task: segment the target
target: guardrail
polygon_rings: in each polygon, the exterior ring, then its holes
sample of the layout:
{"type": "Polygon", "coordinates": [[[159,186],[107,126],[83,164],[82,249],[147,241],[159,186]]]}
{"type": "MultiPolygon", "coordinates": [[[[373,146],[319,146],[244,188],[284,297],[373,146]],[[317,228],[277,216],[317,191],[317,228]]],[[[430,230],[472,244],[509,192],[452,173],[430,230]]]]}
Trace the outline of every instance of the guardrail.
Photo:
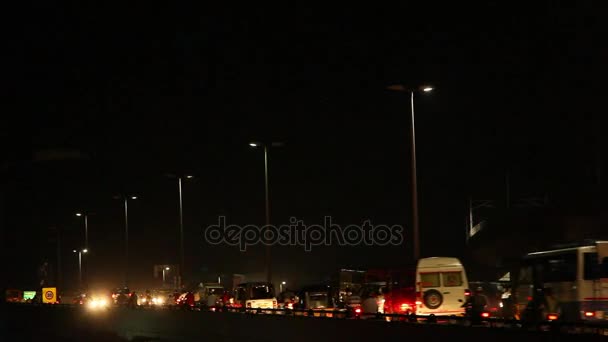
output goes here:
{"type": "MultiPolygon", "coordinates": [[[[218,307],[207,308],[201,307],[190,307],[173,305],[141,306],[132,308],[110,305],[104,308],[110,310],[119,308],[126,310],[181,310],[222,314],[269,315],[278,315],[284,317],[319,319],[341,319],[385,321],[391,324],[431,324],[454,325],[469,327],[478,327],[540,331],[573,334],[588,334],[608,336],[608,321],[582,321],[573,322],[556,320],[552,321],[547,320],[532,322],[494,317],[476,317],[449,315],[426,315],[383,313],[371,313],[359,312],[353,309],[296,309],[280,308],[274,309],[266,308],[218,307]]],[[[7,306],[38,306],[46,308],[59,310],[72,309],[86,309],[86,305],[72,304],[43,304],[21,303],[7,303],[7,306]]]]}

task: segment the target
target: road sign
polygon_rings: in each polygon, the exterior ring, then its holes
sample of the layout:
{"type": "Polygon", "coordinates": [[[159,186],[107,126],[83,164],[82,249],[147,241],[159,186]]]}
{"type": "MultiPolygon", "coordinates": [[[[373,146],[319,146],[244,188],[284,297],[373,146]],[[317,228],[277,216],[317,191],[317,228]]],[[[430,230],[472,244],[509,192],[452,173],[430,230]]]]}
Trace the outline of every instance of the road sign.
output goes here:
{"type": "Polygon", "coordinates": [[[57,302],[56,289],[55,287],[51,287],[47,288],[42,288],[42,295],[43,303],[55,303],[57,302]]]}

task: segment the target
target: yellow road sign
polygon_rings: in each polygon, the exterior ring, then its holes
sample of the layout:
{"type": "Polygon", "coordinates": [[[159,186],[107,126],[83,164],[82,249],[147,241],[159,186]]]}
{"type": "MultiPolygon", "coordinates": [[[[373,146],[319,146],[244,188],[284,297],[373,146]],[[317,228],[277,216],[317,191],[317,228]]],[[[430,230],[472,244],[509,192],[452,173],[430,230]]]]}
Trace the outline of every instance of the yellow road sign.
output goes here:
{"type": "Polygon", "coordinates": [[[42,288],[42,297],[43,303],[56,303],[57,300],[56,289],[55,287],[50,287],[46,288],[42,288]]]}

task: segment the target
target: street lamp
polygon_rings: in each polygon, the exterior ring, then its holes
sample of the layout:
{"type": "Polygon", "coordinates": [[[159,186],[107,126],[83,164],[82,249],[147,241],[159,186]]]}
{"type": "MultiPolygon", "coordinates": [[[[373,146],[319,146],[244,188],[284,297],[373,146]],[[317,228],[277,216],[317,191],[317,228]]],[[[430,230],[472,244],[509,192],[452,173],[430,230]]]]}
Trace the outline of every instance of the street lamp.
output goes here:
{"type": "Polygon", "coordinates": [[[170,267],[164,267],[162,270],[163,288],[165,285],[165,271],[169,271],[170,269],[170,267]]]}
{"type": "Polygon", "coordinates": [[[285,283],[287,282],[283,281],[280,283],[280,291],[282,294],[283,290],[283,286],[287,284],[285,283]]]}
{"type": "Polygon", "coordinates": [[[73,251],[74,253],[78,253],[78,257],[79,273],[79,285],[82,290],[82,254],[88,252],[88,249],[84,248],[85,249],[78,250],[74,249],[73,251]]]}
{"type": "MultiPolygon", "coordinates": [[[[249,143],[249,146],[256,148],[263,148],[264,154],[264,164],[265,186],[265,210],[266,230],[270,224],[270,213],[269,192],[268,169],[268,153],[269,147],[280,147],[285,144],[281,142],[273,142],[269,145],[261,142],[254,141],[249,143]]],[[[267,282],[271,282],[272,275],[271,266],[271,255],[270,244],[267,244],[266,247],[265,270],[266,274],[267,282]]]]}
{"type": "Polygon", "coordinates": [[[88,216],[92,215],[92,213],[83,212],[79,212],[75,214],[78,217],[83,217],[84,219],[85,240],[85,244],[84,245],[85,247],[89,247],[88,242],[88,216]]]}
{"type": "Polygon", "coordinates": [[[166,175],[170,178],[177,178],[178,182],[179,204],[179,214],[180,236],[180,263],[178,271],[178,287],[182,287],[181,286],[183,275],[183,271],[185,266],[184,249],[184,236],[183,213],[183,207],[182,184],[182,179],[192,179],[195,177],[190,174],[183,174],[179,175],[171,174],[166,175]]]}
{"type": "Polygon", "coordinates": [[[128,288],[129,272],[129,237],[128,214],[128,200],[136,200],[139,198],[134,195],[129,195],[127,196],[123,195],[119,195],[114,197],[116,199],[122,200],[124,204],[125,231],[125,255],[124,286],[128,288]]]}
{"type": "Polygon", "coordinates": [[[415,118],[414,111],[414,94],[418,91],[429,92],[433,90],[434,88],[428,85],[422,86],[415,88],[409,88],[400,84],[392,85],[387,87],[388,90],[410,93],[411,113],[411,162],[412,184],[412,201],[413,229],[414,251],[414,260],[417,261],[420,257],[419,225],[418,210],[417,180],[416,165],[415,129],[414,118],[415,118]]]}

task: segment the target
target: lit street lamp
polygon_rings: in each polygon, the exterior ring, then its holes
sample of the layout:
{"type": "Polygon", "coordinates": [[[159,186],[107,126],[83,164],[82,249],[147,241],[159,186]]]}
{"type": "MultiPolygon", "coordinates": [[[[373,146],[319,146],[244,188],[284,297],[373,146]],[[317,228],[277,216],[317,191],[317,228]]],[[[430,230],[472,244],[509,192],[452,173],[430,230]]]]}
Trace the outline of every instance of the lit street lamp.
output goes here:
{"type": "Polygon", "coordinates": [[[88,248],[89,247],[88,242],[88,216],[92,214],[90,213],[83,212],[79,212],[75,214],[78,217],[83,217],[84,219],[84,224],[85,238],[85,242],[84,246],[88,248]]]}
{"type": "Polygon", "coordinates": [[[129,274],[129,237],[128,214],[128,200],[137,200],[137,196],[132,195],[128,196],[122,196],[120,195],[113,198],[121,200],[124,202],[124,207],[125,229],[125,263],[124,286],[128,288],[129,274]]]}
{"type": "Polygon", "coordinates": [[[411,154],[412,200],[413,229],[414,251],[414,260],[417,261],[420,257],[419,225],[418,210],[417,179],[416,168],[415,124],[414,123],[415,114],[414,116],[414,94],[418,91],[429,92],[433,90],[433,87],[429,86],[423,86],[416,88],[408,88],[402,85],[399,84],[393,85],[387,87],[388,90],[410,93],[411,111],[411,154]]]}
{"type": "MultiPolygon", "coordinates": [[[[265,187],[265,215],[266,227],[270,226],[270,212],[269,191],[268,168],[268,154],[269,146],[264,143],[254,141],[249,143],[249,146],[256,148],[262,147],[264,152],[264,165],[265,187]]],[[[267,282],[271,282],[272,275],[271,262],[271,253],[270,244],[267,244],[266,247],[265,270],[266,274],[267,282]]],[[[272,142],[269,147],[280,147],[285,144],[281,142],[272,142]]]]}
{"type": "Polygon", "coordinates": [[[286,286],[286,281],[282,281],[280,284],[280,293],[284,292],[283,291],[283,288],[285,284],[286,286]]]}
{"type": "Polygon", "coordinates": [[[164,267],[162,270],[163,288],[165,285],[165,271],[169,271],[170,269],[170,267],[164,267]]]}
{"type": "Polygon", "coordinates": [[[183,213],[183,204],[182,187],[182,183],[183,179],[192,179],[195,177],[190,174],[177,175],[173,174],[169,174],[168,177],[171,178],[177,178],[178,182],[179,204],[179,213],[180,235],[180,264],[178,270],[178,287],[181,287],[183,276],[183,271],[185,266],[184,247],[184,236],[183,213]]]}
{"type": "Polygon", "coordinates": [[[78,257],[79,273],[79,285],[82,290],[82,254],[88,252],[88,249],[84,248],[85,249],[78,250],[74,249],[73,251],[74,253],[78,253],[78,257]]]}

